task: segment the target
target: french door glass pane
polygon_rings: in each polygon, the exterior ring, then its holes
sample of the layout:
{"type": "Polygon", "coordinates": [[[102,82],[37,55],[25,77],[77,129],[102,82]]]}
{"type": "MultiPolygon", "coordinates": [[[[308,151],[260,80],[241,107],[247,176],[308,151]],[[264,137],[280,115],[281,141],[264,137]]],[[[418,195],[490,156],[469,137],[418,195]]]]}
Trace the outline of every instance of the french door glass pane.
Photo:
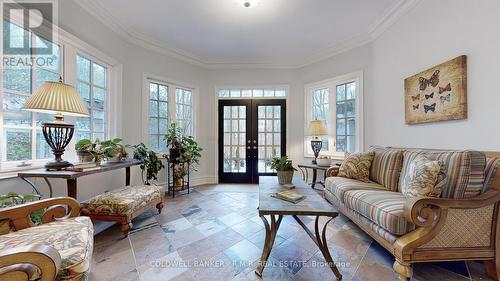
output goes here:
{"type": "Polygon", "coordinates": [[[279,132],[281,131],[280,126],[274,126],[281,124],[281,115],[277,114],[281,110],[280,106],[258,106],[258,139],[259,143],[258,156],[258,173],[269,173],[274,172],[265,164],[272,158],[281,155],[281,137],[279,132]]]}
{"type": "Polygon", "coordinates": [[[247,173],[246,160],[246,106],[224,106],[223,110],[224,114],[224,124],[223,128],[224,132],[223,147],[223,172],[228,173],[247,173]]]}

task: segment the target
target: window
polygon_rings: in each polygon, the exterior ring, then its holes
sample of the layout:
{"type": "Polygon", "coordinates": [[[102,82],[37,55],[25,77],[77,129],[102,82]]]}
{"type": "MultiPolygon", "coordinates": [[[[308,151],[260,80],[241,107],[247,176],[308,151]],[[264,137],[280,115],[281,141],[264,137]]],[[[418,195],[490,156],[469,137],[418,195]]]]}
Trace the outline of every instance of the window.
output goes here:
{"type": "MultiPolygon", "coordinates": [[[[306,129],[310,121],[315,120],[324,120],[329,135],[322,138],[323,142],[322,150],[320,154],[342,158],[345,152],[353,152],[363,150],[362,86],[362,72],[358,72],[311,84],[305,86],[306,112],[306,129]]],[[[313,154],[310,144],[311,137],[306,136],[304,143],[305,157],[311,157],[313,154]]]]}
{"type": "Polygon", "coordinates": [[[157,83],[151,82],[149,84],[149,145],[151,150],[158,151],[166,151],[166,146],[165,141],[163,137],[166,133],[168,128],[169,121],[168,114],[168,87],[169,86],[157,83]]]}
{"type": "Polygon", "coordinates": [[[286,97],[286,90],[283,88],[271,89],[222,89],[218,91],[219,98],[263,98],[286,97]]]}
{"type": "Polygon", "coordinates": [[[179,86],[177,84],[165,82],[165,79],[159,79],[145,73],[144,82],[143,98],[144,102],[143,107],[144,112],[149,113],[143,117],[144,131],[144,135],[148,137],[145,141],[150,149],[160,152],[164,152],[167,148],[164,138],[171,122],[176,122],[185,135],[194,135],[194,118],[193,114],[194,100],[194,88],[179,86]]]}
{"type": "Polygon", "coordinates": [[[82,117],[78,118],[75,125],[76,131],[76,139],[79,140],[83,139],[100,140],[104,140],[106,137],[106,121],[107,77],[107,68],[82,56],[78,55],[76,57],[77,78],[76,89],[87,105],[89,110],[89,117],[82,117]]]}
{"type": "Polygon", "coordinates": [[[192,91],[187,89],[177,88],[176,91],[176,119],[179,126],[183,131],[185,135],[193,135],[192,120],[192,91]]]}
{"type": "MultiPolygon", "coordinates": [[[[0,113],[2,129],[0,133],[0,139],[2,155],[2,168],[19,165],[19,162],[50,158],[52,154],[42,135],[41,128],[42,123],[53,118],[50,114],[34,113],[20,110],[23,104],[45,81],[59,81],[62,75],[62,47],[23,29],[14,23],[4,22],[5,26],[10,29],[11,35],[11,44],[22,46],[22,40],[26,34],[29,39],[29,46],[34,47],[43,45],[52,47],[52,60],[38,60],[43,63],[22,64],[12,65],[3,68],[3,88],[0,97],[2,104],[2,109],[0,113]]],[[[30,56],[40,56],[34,53],[30,56]]],[[[19,57],[28,57],[23,55],[19,55],[19,57]]]]}

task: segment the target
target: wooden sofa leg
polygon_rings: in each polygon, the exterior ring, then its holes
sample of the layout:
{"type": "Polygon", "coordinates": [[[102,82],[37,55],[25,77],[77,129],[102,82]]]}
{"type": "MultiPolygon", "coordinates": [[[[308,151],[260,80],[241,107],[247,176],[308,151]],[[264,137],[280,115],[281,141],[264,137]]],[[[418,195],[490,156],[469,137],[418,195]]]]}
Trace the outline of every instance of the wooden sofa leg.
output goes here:
{"type": "Polygon", "coordinates": [[[164,206],[164,204],[165,203],[161,202],[157,204],[156,207],[158,211],[158,213],[162,214],[161,213],[162,209],[164,206]]]}
{"type": "Polygon", "coordinates": [[[500,272],[500,261],[497,257],[496,260],[490,260],[484,261],[484,266],[487,276],[494,280],[499,280],[500,272]]]}
{"type": "Polygon", "coordinates": [[[121,230],[124,235],[124,238],[128,237],[129,232],[132,227],[132,223],[129,221],[123,221],[121,226],[121,230]]]}
{"type": "Polygon", "coordinates": [[[406,281],[411,277],[413,273],[412,268],[410,263],[403,262],[397,259],[395,260],[393,267],[394,271],[399,274],[399,280],[402,281],[406,281]]]}

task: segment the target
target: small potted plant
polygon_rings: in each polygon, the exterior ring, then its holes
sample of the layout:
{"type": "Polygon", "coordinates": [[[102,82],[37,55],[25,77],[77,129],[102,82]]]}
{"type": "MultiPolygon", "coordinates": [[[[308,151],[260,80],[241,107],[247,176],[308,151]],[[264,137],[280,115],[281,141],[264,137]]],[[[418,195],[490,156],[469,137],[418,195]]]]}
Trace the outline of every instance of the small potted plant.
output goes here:
{"type": "Polygon", "coordinates": [[[100,162],[103,153],[102,152],[99,148],[98,146],[98,142],[92,142],[91,140],[87,139],[82,139],[75,144],[75,149],[80,162],[82,162],[82,163],[95,161],[96,163],[100,162]]]}
{"type": "Polygon", "coordinates": [[[150,150],[142,143],[136,145],[130,146],[135,149],[134,154],[134,159],[140,160],[143,163],[140,165],[141,171],[141,175],[144,185],[151,185],[152,181],[156,181],[158,177],[159,172],[164,166],[161,160],[154,151],[150,150]]]}
{"type": "Polygon", "coordinates": [[[274,157],[268,162],[267,163],[270,167],[272,169],[277,171],[278,180],[280,185],[291,184],[294,172],[297,170],[293,167],[292,160],[288,159],[288,155],[283,157],[274,157]]]}
{"type": "Polygon", "coordinates": [[[100,148],[103,152],[104,156],[107,160],[107,162],[112,163],[120,162],[126,159],[127,155],[128,155],[125,149],[125,146],[121,143],[123,139],[117,138],[114,139],[105,141],[104,141],[100,143],[100,148]]]}

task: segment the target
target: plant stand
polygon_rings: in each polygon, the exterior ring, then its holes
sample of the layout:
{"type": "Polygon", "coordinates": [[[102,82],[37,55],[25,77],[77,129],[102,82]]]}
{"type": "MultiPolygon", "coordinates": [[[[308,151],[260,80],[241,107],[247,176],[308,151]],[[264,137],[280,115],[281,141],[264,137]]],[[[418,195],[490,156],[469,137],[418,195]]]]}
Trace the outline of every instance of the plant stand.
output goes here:
{"type": "Polygon", "coordinates": [[[167,193],[169,196],[172,192],[172,197],[175,198],[175,193],[177,192],[181,192],[181,194],[189,194],[190,192],[190,163],[188,162],[182,163],[174,161],[170,161],[170,157],[167,157],[167,193]],[[176,189],[175,183],[177,179],[174,175],[174,171],[176,166],[183,166],[182,168],[187,170],[187,175],[183,177],[183,179],[182,188],[178,189],[176,189]]]}

